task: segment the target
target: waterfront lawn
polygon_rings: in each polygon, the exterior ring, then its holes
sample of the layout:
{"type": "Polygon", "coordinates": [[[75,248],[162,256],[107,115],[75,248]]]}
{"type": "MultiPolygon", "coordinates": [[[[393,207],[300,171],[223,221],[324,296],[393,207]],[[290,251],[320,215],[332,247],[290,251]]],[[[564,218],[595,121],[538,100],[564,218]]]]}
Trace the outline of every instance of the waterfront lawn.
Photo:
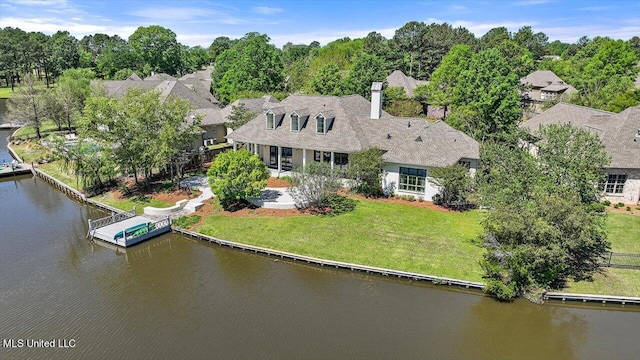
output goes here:
{"type": "Polygon", "coordinates": [[[173,206],[175,203],[159,200],[148,196],[134,197],[122,199],[118,199],[115,197],[113,192],[108,192],[101,195],[93,197],[90,199],[125,211],[131,210],[135,205],[137,214],[143,214],[143,208],[147,206],[162,208],[173,206]]]}
{"type": "Polygon", "coordinates": [[[477,281],[482,281],[479,263],[483,249],[476,243],[481,230],[480,223],[483,213],[477,210],[462,213],[437,211],[399,204],[360,200],[354,212],[333,217],[322,216],[268,217],[259,218],[231,217],[220,215],[209,215],[197,229],[201,233],[237,242],[319,258],[440,276],[477,281]]]}
{"type": "Polygon", "coordinates": [[[58,161],[39,165],[38,169],[47,174],[60,181],[73,189],[81,191],[82,189],[79,182],[78,183],[78,178],[74,175],[69,173],[61,167],[60,163],[58,161]]]}
{"type": "MultiPolygon", "coordinates": [[[[19,138],[35,138],[36,134],[35,127],[29,125],[25,125],[19,129],[15,132],[14,137],[19,138]]],[[[59,131],[57,125],[52,121],[43,121],[40,127],[40,131],[43,138],[47,136],[50,133],[59,131]]],[[[65,133],[68,131],[63,126],[63,130],[59,130],[65,133]]]]}
{"type": "Polygon", "coordinates": [[[34,145],[30,143],[23,143],[19,145],[11,145],[11,147],[20,157],[25,163],[37,162],[41,158],[45,157],[46,151],[41,148],[34,148],[34,145]]]}
{"type": "Polygon", "coordinates": [[[603,274],[596,275],[593,282],[584,281],[576,283],[569,283],[567,288],[561,290],[569,293],[588,294],[617,295],[624,296],[640,297],[640,270],[634,269],[606,268],[603,274]]]}
{"type": "Polygon", "coordinates": [[[640,254],[640,216],[621,213],[608,213],[606,228],[608,234],[608,238],[611,243],[611,251],[615,252],[632,253],[640,254]]]}

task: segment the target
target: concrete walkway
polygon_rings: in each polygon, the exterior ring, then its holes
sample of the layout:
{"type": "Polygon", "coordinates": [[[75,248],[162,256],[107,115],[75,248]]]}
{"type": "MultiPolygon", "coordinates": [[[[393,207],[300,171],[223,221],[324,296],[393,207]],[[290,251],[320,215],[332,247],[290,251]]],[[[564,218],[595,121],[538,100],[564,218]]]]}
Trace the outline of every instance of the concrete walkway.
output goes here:
{"type": "MultiPolygon", "coordinates": [[[[256,198],[250,199],[250,202],[259,207],[279,209],[289,209],[296,208],[295,202],[289,193],[287,192],[287,188],[272,188],[268,187],[261,191],[261,195],[256,198]]],[[[203,205],[204,201],[210,199],[215,196],[210,187],[206,176],[196,176],[184,180],[180,182],[181,187],[187,187],[202,191],[201,195],[189,201],[182,210],[173,215],[178,216],[187,215],[193,213],[203,205]]]]}

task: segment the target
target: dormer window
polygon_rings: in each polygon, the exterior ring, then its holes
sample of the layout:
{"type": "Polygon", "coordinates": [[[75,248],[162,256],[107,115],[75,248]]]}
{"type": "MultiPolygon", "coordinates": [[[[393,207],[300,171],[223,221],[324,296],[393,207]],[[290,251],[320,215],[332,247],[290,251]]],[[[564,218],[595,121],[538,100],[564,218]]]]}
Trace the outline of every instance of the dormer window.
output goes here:
{"type": "Polygon", "coordinates": [[[324,116],[320,115],[319,114],[316,118],[316,130],[318,134],[325,134],[326,132],[326,120],[324,116]]]}
{"type": "Polygon", "coordinates": [[[275,127],[275,116],[273,113],[269,112],[266,115],[266,128],[270,130],[273,130],[275,127]]]}
{"type": "Polygon", "coordinates": [[[291,131],[298,131],[300,130],[299,117],[297,114],[293,113],[292,115],[291,113],[291,131]]]}

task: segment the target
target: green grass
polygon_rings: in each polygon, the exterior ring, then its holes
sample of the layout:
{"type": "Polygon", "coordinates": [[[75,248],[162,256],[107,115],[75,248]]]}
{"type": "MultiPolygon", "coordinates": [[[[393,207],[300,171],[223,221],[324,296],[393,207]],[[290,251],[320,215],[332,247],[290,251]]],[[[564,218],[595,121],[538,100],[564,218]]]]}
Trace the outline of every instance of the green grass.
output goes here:
{"type": "Polygon", "coordinates": [[[72,188],[78,190],[83,190],[75,175],[69,173],[62,168],[59,162],[50,162],[52,163],[43,164],[38,166],[38,169],[60,181],[72,188]]]}
{"type": "MultiPolygon", "coordinates": [[[[17,130],[14,137],[21,138],[32,138],[36,136],[36,132],[34,127],[30,125],[26,125],[17,130]]],[[[41,124],[40,128],[41,136],[44,137],[52,132],[58,132],[58,128],[53,121],[46,121],[41,124]]],[[[63,128],[62,133],[66,133],[68,131],[63,128]]]]}
{"type": "MultiPolygon", "coordinates": [[[[474,281],[482,281],[482,271],[479,265],[483,250],[475,241],[482,230],[480,223],[482,212],[446,213],[399,204],[392,204],[361,200],[354,212],[334,217],[311,216],[250,218],[210,215],[195,230],[205,234],[233,241],[320,258],[474,281]]],[[[606,269],[604,275],[597,275],[594,282],[570,283],[568,288],[561,291],[577,293],[604,294],[640,297],[640,270],[606,269]]],[[[613,251],[640,253],[640,217],[617,213],[608,215],[607,230],[613,251]]]]}
{"type": "Polygon", "coordinates": [[[34,143],[23,143],[19,145],[11,145],[11,147],[21,158],[25,163],[37,162],[40,159],[48,157],[47,151],[41,146],[34,143]]]}
{"type": "Polygon", "coordinates": [[[613,252],[640,253],[640,216],[621,213],[609,213],[608,215],[606,228],[609,240],[612,245],[611,249],[613,252]]]}
{"type": "Polygon", "coordinates": [[[13,94],[11,88],[9,87],[0,87],[0,98],[11,98],[13,94]]]}
{"type": "Polygon", "coordinates": [[[237,242],[326,259],[462,279],[481,281],[481,269],[478,263],[483,251],[475,242],[481,230],[479,223],[483,215],[479,210],[462,213],[446,213],[404,205],[361,200],[353,213],[349,213],[334,217],[311,216],[250,218],[209,215],[197,230],[205,234],[237,242]]]}
{"type": "Polygon", "coordinates": [[[136,205],[136,214],[142,214],[144,207],[148,206],[160,208],[169,207],[176,204],[147,197],[133,197],[125,199],[116,199],[113,194],[114,193],[109,192],[104,194],[90,198],[93,200],[125,211],[130,210],[136,205]]]}

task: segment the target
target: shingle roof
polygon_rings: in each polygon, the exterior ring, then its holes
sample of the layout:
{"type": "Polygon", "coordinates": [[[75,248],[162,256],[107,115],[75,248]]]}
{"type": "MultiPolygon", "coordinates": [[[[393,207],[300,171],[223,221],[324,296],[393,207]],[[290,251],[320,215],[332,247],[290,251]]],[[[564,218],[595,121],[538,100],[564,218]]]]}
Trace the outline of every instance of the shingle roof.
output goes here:
{"type": "Polygon", "coordinates": [[[171,81],[175,81],[178,79],[166,73],[158,73],[151,76],[144,78],[144,81],[156,81],[160,80],[171,81]]]}
{"type": "Polygon", "coordinates": [[[347,153],[358,151],[371,147],[377,147],[388,151],[384,156],[387,161],[426,166],[445,166],[456,162],[461,158],[479,159],[479,144],[458,130],[453,129],[443,122],[430,124],[423,119],[394,117],[383,111],[380,119],[370,119],[370,102],[359,95],[353,95],[341,97],[301,95],[295,94],[285,99],[278,105],[284,108],[286,112],[283,121],[276,129],[266,130],[266,117],[262,113],[226,137],[234,141],[347,153]],[[298,131],[291,131],[291,113],[305,107],[311,116],[303,127],[298,131]],[[332,128],[324,134],[316,134],[315,117],[319,113],[328,118],[333,117],[332,128]],[[417,136],[422,136],[423,142],[414,141],[417,136]]]}
{"type": "Polygon", "coordinates": [[[400,70],[394,70],[386,79],[389,87],[402,87],[405,91],[409,97],[413,96],[413,90],[419,85],[428,83],[428,81],[417,80],[412,77],[406,75],[400,70]]]}
{"type": "Polygon", "coordinates": [[[521,79],[521,83],[524,85],[529,84],[537,88],[545,87],[552,84],[564,84],[564,81],[556,75],[556,74],[549,70],[538,70],[534,72],[521,79]]]}
{"type": "Polygon", "coordinates": [[[635,138],[640,126],[640,106],[629,108],[619,114],[565,103],[560,103],[520,125],[531,133],[535,133],[541,125],[560,124],[568,124],[586,129],[598,135],[604,144],[606,151],[611,158],[610,168],[629,168],[640,169],[640,138],[635,138]]]}

